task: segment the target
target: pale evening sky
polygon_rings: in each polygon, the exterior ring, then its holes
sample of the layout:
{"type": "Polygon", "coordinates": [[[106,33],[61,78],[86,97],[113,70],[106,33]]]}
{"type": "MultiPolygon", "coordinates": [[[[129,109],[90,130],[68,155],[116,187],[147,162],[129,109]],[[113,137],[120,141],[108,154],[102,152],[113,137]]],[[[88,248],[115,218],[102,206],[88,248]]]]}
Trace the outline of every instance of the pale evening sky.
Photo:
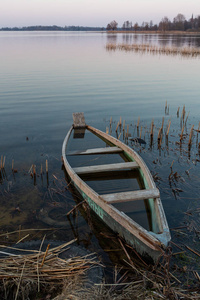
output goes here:
{"type": "Polygon", "coordinates": [[[70,25],[91,26],[96,26],[105,27],[110,21],[115,20],[118,22],[119,26],[122,26],[123,22],[127,20],[134,22],[132,23],[138,22],[140,26],[143,21],[148,22],[152,20],[155,25],[166,15],[171,21],[179,12],[186,16],[187,21],[191,16],[193,12],[194,16],[200,15],[200,0],[116,0],[0,0],[0,27],[18,27],[34,25],[51,25],[66,26],[70,25]]]}

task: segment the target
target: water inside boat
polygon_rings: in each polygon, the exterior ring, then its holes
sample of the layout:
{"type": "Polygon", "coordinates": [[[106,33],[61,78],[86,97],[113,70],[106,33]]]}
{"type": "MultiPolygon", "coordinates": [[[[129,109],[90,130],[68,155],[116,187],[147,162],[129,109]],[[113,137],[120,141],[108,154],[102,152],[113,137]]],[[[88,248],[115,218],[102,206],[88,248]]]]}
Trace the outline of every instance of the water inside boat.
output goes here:
{"type": "MultiPolygon", "coordinates": [[[[89,131],[80,129],[78,132],[73,131],[69,140],[67,151],[67,159],[72,168],[110,164],[121,163],[128,161],[123,153],[99,154],[92,154],[82,155],[77,153],[90,149],[110,147],[110,144],[89,131]]],[[[133,170],[121,170],[87,174],[79,175],[84,182],[96,192],[100,195],[124,192],[144,189],[144,183],[137,168],[133,170]]],[[[119,203],[113,203],[112,205],[124,213],[147,230],[152,230],[152,221],[150,209],[148,204],[148,200],[138,200],[119,203]]]]}

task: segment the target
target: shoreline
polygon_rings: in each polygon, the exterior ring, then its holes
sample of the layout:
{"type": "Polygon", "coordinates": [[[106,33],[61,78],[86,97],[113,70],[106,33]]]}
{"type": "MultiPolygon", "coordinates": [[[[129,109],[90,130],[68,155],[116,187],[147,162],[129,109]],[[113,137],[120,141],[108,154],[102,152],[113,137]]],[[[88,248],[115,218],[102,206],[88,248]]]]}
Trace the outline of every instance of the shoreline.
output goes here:
{"type": "Polygon", "coordinates": [[[113,33],[117,34],[115,33],[123,33],[128,34],[132,33],[137,34],[152,34],[169,35],[195,35],[200,36],[200,32],[194,32],[178,31],[164,31],[166,32],[160,31],[136,31],[132,30],[128,31],[121,30],[117,30],[115,31],[106,31],[106,33],[110,34],[110,33],[114,34],[113,33]]]}

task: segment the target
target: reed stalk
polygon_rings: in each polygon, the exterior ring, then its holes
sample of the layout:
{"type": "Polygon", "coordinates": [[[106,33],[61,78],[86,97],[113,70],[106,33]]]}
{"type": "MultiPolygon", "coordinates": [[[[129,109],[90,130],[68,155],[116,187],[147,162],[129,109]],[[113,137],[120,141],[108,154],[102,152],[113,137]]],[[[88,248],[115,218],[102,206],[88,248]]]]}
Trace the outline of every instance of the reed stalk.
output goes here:
{"type": "Polygon", "coordinates": [[[161,130],[163,133],[164,121],[164,116],[162,119],[162,123],[161,130]]]}
{"type": "Polygon", "coordinates": [[[184,126],[183,124],[180,137],[180,142],[181,142],[183,138],[184,126]]]}
{"type": "Polygon", "coordinates": [[[115,132],[116,131],[117,132],[119,126],[119,122],[118,121],[116,128],[115,132]]]}
{"type": "Polygon", "coordinates": [[[36,169],[34,164],[33,163],[32,167],[34,178],[36,175],[36,169]]]}
{"type": "Polygon", "coordinates": [[[123,132],[125,129],[125,119],[123,122],[123,132]]]}
{"type": "Polygon", "coordinates": [[[142,132],[142,125],[140,131],[140,136],[139,136],[141,140],[142,132]]]}
{"type": "Polygon", "coordinates": [[[129,125],[127,125],[127,139],[129,135],[129,125]]]}
{"type": "Polygon", "coordinates": [[[151,131],[150,135],[153,139],[154,129],[154,120],[152,120],[151,125],[151,131]]]}
{"type": "Polygon", "coordinates": [[[6,157],[4,155],[3,164],[3,170],[5,167],[5,163],[6,157]]]}
{"type": "Polygon", "coordinates": [[[46,172],[48,175],[48,160],[46,160],[46,172]]]}
{"type": "Polygon", "coordinates": [[[1,170],[3,167],[3,155],[1,155],[1,170]]]}
{"type": "Polygon", "coordinates": [[[137,130],[139,127],[140,117],[138,117],[137,126],[137,130]]]}
{"type": "MultiPolygon", "coordinates": [[[[190,57],[196,57],[200,55],[200,49],[197,47],[181,47],[183,48],[177,47],[173,47],[159,46],[148,44],[124,44],[126,43],[119,44],[107,43],[106,48],[106,50],[111,51],[121,50],[122,51],[132,51],[146,54],[147,53],[153,54],[172,55],[180,55],[185,57],[189,56],[190,57]]],[[[166,111],[167,113],[167,108],[166,111]]]]}
{"type": "Polygon", "coordinates": [[[171,120],[170,119],[168,126],[166,136],[168,137],[171,124],[171,120]]]}
{"type": "Polygon", "coordinates": [[[193,125],[190,131],[189,139],[188,146],[191,146],[192,142],[192,138],[193,134],[194,125],[193,125]]]}
{"type": "Polygon", "coordinates": [[[158,142],[159,142],[161,135],[161,133],[162,131],[160,127],[158,134],[158,142]]]}
{"type": "Polygon", "coordinates": [[[177,112],[177,117],[179,117],[179,113],[180,107],[178,107],[177,112]]]}

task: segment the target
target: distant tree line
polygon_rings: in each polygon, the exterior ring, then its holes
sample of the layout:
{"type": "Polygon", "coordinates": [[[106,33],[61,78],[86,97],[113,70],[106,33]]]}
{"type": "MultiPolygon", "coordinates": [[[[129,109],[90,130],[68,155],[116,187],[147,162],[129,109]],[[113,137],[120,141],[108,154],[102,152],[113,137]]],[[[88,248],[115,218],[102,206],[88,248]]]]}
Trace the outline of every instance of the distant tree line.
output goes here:
{"type": "Polygon", "coordinates": [[[118,27],[118,23],[114,20],[107,24],[107,28],[101,27],[75,26],[68,26],[62,27],[54,25],[52,26],[39,26],[17,27],[11,27],[13,28],[7,27],[1,28],[0,31],[102,31],[106,30],[111,31],[115,30],[136,31],[157,31],[157,30],[165,32],[166,31],[189,31],[193,32],[200,31],[200,14],[196,17],[191,16],[190,20],[186,20],[185,16],[179,13],[176,17],[174,17],[172,21],[165,15],[158,24],[153,24],[153,21],[147,22],[142,22],[141,26],[137,22],[133,23],[132,21],[125,21],[122,26],[123,27],[118,27]]]}
{"type": "Polygon", "coordinates": [[[160,24],[153,24],[153,21],[148,22],[144,22],[139,26],[138,22],[133,23],[132,21],[125,21],[120,29],[119,27],[118,29],[118,23],[114,20],[107,24],[106,30],[115,30],[136,31],[157,31],[157,30],[165,32],[166,31],[189,31],[193,32],[200,31],[200,15],[194,18],[192,14],[192,17],[188,20],[187,21],[184,15],[179,13],[176,17],[173,18],[173,21],[170,21],[170,20],[167,16],[163,17],[159,23],[160,24]]]}
{"type": "Polygon", "coordinates": [[[19,27],[11,27],[13,28],[7,27],[1,28],[0,31],[101,31],[106,29],[101,27],[96,27],[78,26],[68,26],[62,27],[54,25],[52,26],[37,26],[19,27]]]}

